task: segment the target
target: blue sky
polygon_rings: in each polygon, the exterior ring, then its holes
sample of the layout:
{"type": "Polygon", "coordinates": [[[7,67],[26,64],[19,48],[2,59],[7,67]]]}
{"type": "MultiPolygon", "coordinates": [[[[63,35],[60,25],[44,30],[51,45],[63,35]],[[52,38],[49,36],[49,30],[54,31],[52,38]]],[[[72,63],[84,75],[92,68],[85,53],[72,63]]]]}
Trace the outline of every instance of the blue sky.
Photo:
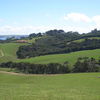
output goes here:
{"type": "Polygon", "coordinates": [[[63,29],[66,31],[77,31],[81,33],[86,32],[88,32],[93,29],[96,28],[100,29],[99,27],[100,25],[100,0],[0,0],[0,35],[9,34],[28,34],[36,32],[44,32],[51,29],[63,29]]]}

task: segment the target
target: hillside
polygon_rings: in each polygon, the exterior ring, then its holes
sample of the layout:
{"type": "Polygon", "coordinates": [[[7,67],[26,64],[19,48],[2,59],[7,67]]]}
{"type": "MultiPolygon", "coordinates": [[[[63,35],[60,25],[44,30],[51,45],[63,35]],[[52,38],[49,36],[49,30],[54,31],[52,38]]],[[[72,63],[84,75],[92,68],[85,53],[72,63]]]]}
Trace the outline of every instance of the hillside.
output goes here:
{"type": "Polygon", "coordinates": [[[89,57],[93,57],[97,59],[99,58],[100,48],[100,31],[94,30],[89,33],[85,34],[80,34],[77,32],[65,32],[62,30],[51,30],[44,33],[36,33],[38,34],[33,33],[29,35],[30,36],[26,38],[22,38],[21,40],[25,40],[28,42],[26,43],[16,43],[16,40],[13,40],[13,41],[9,39],[9,43],[6,43],[8,41],[3,41],[4,43],[0,43],[0,62],[14,61],[21,62],[26,62],[42,64],[49,63],[53,62],[62,63],[66,61],[67,61],[70,63],[74,64],[74,63],[78,57],[85,56],[89,57]],[[24,59],[19,59],[21,58],[26,58],[24,59]],[[90,51],[87,51],[88,50],[90,51]]]}
{"type": "Polygon", "coordinates": [[[26,62],[40,64],[55,63],[65,63],[63,62],[67,61],[71,64],[74,64],[76,62],[77,58],[82,57],[92,57],[98,59],[100,57],[99,53],[100,55],[100,49],[97,49],[93,50],[89,50],[74,52],[66,54],[58,54],[48,55],[42,56],[31,58],[17,60],[17,62],[26,62]]]}
{"type": "Polygon", "coordinates": [[[28,75],[20,74],[6,73],[0,72],[0,99],[3,100],[38,100],[100,100],[100,73],[92,73],[74,74],[56,75],[28,75]]]}
{"type": "Polygon", "coordinates": [[[4,44],[0,44],[0,62],[12,61],[23,62],[35,63],[40,64],[45,64],[53,62],[56,63],[54,62],[60,63],[64,63],[62,62],[68,61],[70,63],[74,64],[78,57],[82,57],[85,56],[89,57],[93,57],[97,59],[100,57],[98,54],[100,54],[100,49],[93,50],[89,50],[74,52],[66,54],[60,54],[48,55],[31,58],[23,59],[17,59],[16,52],[17,51],[19,46],[25,45],[27,44],[15,43],[6,43],[4,44]]]}
{"type": "MultiPolygon", "coordinates": [[[[80,34],[77,32],[66,32],[62,30],[51,30],[46,32],[42,34],[41,38],[38,38],[35,43],[25,46],[23,46],[19,47],[19,48],[17,52],[17,57],[21,59],[26,58],[34,57],[39,56],[51,54],[60,54],[73,52],[78,51],[85,50],[100,49],[100,31],[99,31],[95,29],[96,30],[91,31],[90,33],[84,34],[80,34]]],[[[36,37],[35,33],[34,33],[29,36],[31,36],[36,37]]],[[[31,38],[33,37],[28,37],[31,38]]]]}
{"type": "Polygon", "coordinates": [[[43,56],[35,57],[24,59],[17,59],[16,52],[17,51],[19,46],[26,45],[24,42],[24,44],[22,43],[23,44],[17,43],[7,43],[3,44],[0,44],[0,62],[14,61],[19,62],[25,62],[32,63],[41,64],[56,63],[64,63],[66,61],[70,62],[68,63],[72,65],[73,65],[76,61],[78,57],[86,57],[84,56],[88,57],[92,57],[98,59],[100,57],[99,53],[100,55],[100,49],[91,50],[79,51],[66,54],[59,54],[47,55],[43,56]]]}
{"type": "Polygon", "coordinates": [[[27,45],[25,44],[21,43],[23,44],[17,43],[0,43],[0,62],[5,62],[10,60],[13,61],[17,59],[16,52],[18,50],[18,46],[19,47],[23,45],[27,45]]]}
{"type": "Polygon", "coordinates": [[[0,44],[0,62],[14,61],[17,60],[17,56],[16,53],[18,49],[20,46],[27,45],[34,43],[36,39],[38,39],[38,37],[36,38],[29,39],[27,37],[23,39],[20,39],[20,40],[25,40],[25,41],[28,41],[26,43],[21,43],[19,42],[19,44],[16,39],[12,41],[12,39],[11,40],[9,40],[9,43],[8,40],[3,41],[4,43],[1,42],[0,44]],[[8,42],[8,43],[7,42],[8,42]]]}

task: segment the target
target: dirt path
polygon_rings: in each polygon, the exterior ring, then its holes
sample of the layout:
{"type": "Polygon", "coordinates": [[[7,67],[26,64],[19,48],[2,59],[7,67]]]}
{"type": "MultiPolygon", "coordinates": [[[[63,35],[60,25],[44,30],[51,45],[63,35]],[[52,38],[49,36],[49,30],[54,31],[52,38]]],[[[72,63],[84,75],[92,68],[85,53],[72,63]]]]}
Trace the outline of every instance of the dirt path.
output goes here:
{"type": "Polygon", "coordinates": [[[4,56],[4,54],[2,50],[0,50],[1,55],[0,58],[4,56]]]}
{"type": "Polygon", "coordinates": [[[0,73],[9,74],[13,75],[26,76],[53,76],[62,75],[60,74],[28,74],[18,73],[12,72],[0,71],[0,73]]]}
{"type": "Polygon", "coordinates": [[[17,75],[24,75],[22,74],[12,72],[0,71],[0,73],[8,74],[17,75]]]}

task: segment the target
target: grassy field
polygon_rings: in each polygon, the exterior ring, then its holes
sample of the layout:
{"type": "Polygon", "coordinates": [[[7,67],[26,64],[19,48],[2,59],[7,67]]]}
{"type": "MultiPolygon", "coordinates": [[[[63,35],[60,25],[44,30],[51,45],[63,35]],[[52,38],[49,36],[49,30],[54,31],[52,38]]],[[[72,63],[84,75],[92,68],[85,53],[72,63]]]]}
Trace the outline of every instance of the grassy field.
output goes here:
{"type": "Polygon", "coordinates": [[[73,74],[55,75],[43,75],[23,75],[9,74],[0,72],[0,100],[100,100],[100,73],[91,73],[73,74]]]}
{"type": "Polygon", "coordinates": [[[99,53],[100,55],[100,49],[96,49],[94,50],[89,50],[74,52],[66,54],[61,54],[49,55],[36,57],[27,59],[18,60],[17,62],[28,62],[32,63],[45,64],[53,62],[62,63],[66,61],[67,61],[71,64],[74,64],[76,61],[78,57],[93,57],[97,59],[100,57],[99,53]]]}
{"type": "Polygon", "coordinates": [[[2,62],[9,61],[9,60],[13,61],[17,59],[16,54],[16,52],[19,46],[24,45],[26,44],[24,43],[3,43],[5,44],[0,44],[0,62],[2,62]],[[1,54],[2,52],[3,54],[4,55],[1,54]]]}
{"type": "Polygon", "coordinates": [[[17,48],[23,45],[28,45],[30,43],[34,43],[36,39],[37,39],[39,38],[34,38],[30,40],[26,40],[29,42],[27,43],[15,43],[17,42],[13,43],[0,43],[0,62],[13,61],[17,60],[16,51],[19,49],[17,48]]]}
{"type": "MultiPolygon", "coordinates": [[[[74,41],[72,42],[82,42],[86,39],[79,39],[74,41]]],[[[87,38],[90,39],[100,39],[100,37],[89,37],[91,38],[87,38]]]]}
{"type": "Polygon", "coordinates": [[[16,52],[19,46],[24,45],[28,45],[25,43],[7,43],[3,44],[0,44],[0,62],[12,61],[21,62],[27,62],[32,63],[43,64],[52,63],[50,62],[54,63],[58,62],[56,63],[62,63],[66,61],[67,61],[71,64],[74,64],[76,61],[78,57],[85,57],[85,56],[89,57],[93,57],[97,59],[100,57],[100,49],[90,50],[82,51],[74,52],[66,54],[59,54],[49,55],[36,57],[32,58],[24,59],[20,60],[22,59],[17,59],[16,52]]]}

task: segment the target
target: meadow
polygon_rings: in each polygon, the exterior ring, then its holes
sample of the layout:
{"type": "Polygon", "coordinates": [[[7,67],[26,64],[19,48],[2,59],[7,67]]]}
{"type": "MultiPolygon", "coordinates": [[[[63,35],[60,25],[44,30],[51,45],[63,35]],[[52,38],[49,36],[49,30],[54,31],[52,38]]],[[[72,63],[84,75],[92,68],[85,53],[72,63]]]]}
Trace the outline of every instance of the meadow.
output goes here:
{"type": "Polygon", "coordinates": [[[27,75],[21,74],[17,75],[5,73],[0,72],[0,100],[100,100],[100,73],[83,73],[73,74],[55,75],[27,75]]]}
{"type": "Polygon", "coordinates": [[[26,44],[24,43],[20,44],[22,43],[3,43],[1,44],[0,45],[0,55],[1,59],[0,57],[0,62],[5,62],[10,60],[13,61],[17,59],[16,52],[17,51],[19,46],[24,45],[26,44]],[[3,53],[3,57],[2,54],[1,53],[3,53]]]}
{"type": "Polygon", "coordinates": [[[70,62],[68,63],[70,64],[74,64],[76,62],[77,58],[82,57],[92,57],[96,59],[99,59],[100,55],[99,56],[100,52],[100,49],[96,49],[94,50],[87,50],[74,52],[66,54],[56,54],[50,55],[40,56],[32,58],[23,59],[21,60],[17,60],[17,62],[26,62],[40,64],[55,63],[64,63],[66,61],[70,62]]]}
{"type": "Polygon", "coordinates": [[[36,39],[37,39],[39,38],[34,38],[30,40],[26,40],[29,42],[27,43],[16,43],[16,41],[9,43],[0,43],[0,62],[14,61],[17,60],[16,52],[20,46],[25,45],[27,45],[31,43],[34,43],[36,39]]]}
{"type": "Polygon", "coordinates": [[[26,43],[3,43],[5,44],[0,44],[0,62],[14,61],[17,62],[26,62],[40,64],[56,63],[64,63],[66,61],[70,62],[68,63],[72,65],[76,62],[76,61],[78,57],[92,57],[96,59],[99,59],[100,57],[100,55],[97,54],[100,54],[100,49],[90,50],[79,51],[66,54],[58,54],[48,55],[35,57],[24,59],[17,59],[16,52],[17,51],[19,46],[26,45],[28,44],[26,43]]]}
{"type": "MultiPolygon", "coordinates": [[[[100,100],[100,73],[82,73],[64,74],[59,74],[52,75],[54,74],[49,75],[45,74],[45,75],[35,75],[29,74],[31,75],[18,73],[17,74],[12,72],[13,70],[5,68],[0,68],[0,100],[100,100]]],[[[92,57],[96,59],[100,59],[100,49],[90,50],[79,51],[66,54],[59,54],[40,56],[32,58],[22,59],[17,59],[16,52],[17,51],[19,46],[24,45],[28,45],[25,43],[3,43],[5,44],[0,44],[0,62],[12,61],[17,62],[24,62],[40,64],[55,63],[63,63],[66,61],[68,61],[70,65],[72,65],[76,62],[77,58],[82,57],[92,57]]],[[[33,40],[27,42],[32,43],[33,40]]]]}

